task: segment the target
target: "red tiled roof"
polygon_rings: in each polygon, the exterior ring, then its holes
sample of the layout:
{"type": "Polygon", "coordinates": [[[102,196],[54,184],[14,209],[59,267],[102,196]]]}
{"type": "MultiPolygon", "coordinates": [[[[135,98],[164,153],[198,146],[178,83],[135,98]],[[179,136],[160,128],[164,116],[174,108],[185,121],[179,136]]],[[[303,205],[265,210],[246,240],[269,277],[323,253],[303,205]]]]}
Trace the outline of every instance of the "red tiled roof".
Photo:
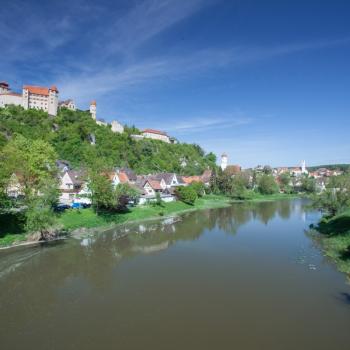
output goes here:
{"type": "Polygon", "coordinates": [[[94,100],[92,101],[91,101],[90,105],[92,105],[96,106],[96,101],[94,100]]]}
{"type": "Polygon", "coordinates": [[[190,184],[194,182],[203,182],[203,180],[201,176],[183,176],[182,178],[183,180],[186,184],[190,184]]]}
{"type": "Polygon", "coordinates": [[[162,190],[162,188],[159,181],[153,180],[147,180],[146,184],[148,182],[152,188],[152,189],[157,190],[162,190]]]}
{"type": "Polygon", "coordinates": [[[49,89],[44,87],[34,86],[26,85],[22,87],[24,88],[22,89],[26,89],[32,94],[43,95],[48,96],[49,94],[49,89]]]}
{"type": "Polygon", "coordinates": [[[157,134],[165,136],[166,136],[168,135],[164,132],[158,130],[152,129],[146,129],[141,132],[143,133],[150,133],[157,134]]]}
{"type": "Polygon", "coordinates": [[[119,172],[118,177],[119,175],[119,179],[121,183],[128,183],[129,181],[129,179],[126,173],[122,172],[119,172]]]}

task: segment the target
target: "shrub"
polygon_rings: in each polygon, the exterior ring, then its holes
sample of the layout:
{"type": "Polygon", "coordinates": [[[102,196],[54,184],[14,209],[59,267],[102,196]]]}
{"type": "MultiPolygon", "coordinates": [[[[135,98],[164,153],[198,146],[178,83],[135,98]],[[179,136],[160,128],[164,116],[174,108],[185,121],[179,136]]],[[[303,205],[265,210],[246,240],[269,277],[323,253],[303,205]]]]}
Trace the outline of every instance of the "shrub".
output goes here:
{"type": "Polygon", "coordinates": [[[265,174],[261,176],[258,183],[258,191],[262,194],[270,195],[271,194],[277,193],[279,189],[277,184],[273,176],[265,174]]]}
{"type": "Polygon", "coordinates": [[[205,195],[205,191],[206,191],[205,185],[201,182],[193,182],[189,187],[193,188],[196,193],[198,197],[201,197],[205,195]]]}
{"type": "Polygon", "coordinates": [[[176,194],[179,199],[183,202],[191,205],[195,205],[194,204],[197,198],[197,194],[195,190],[190,186],[185,187],[181,186],[176,189],[176,194]]]}

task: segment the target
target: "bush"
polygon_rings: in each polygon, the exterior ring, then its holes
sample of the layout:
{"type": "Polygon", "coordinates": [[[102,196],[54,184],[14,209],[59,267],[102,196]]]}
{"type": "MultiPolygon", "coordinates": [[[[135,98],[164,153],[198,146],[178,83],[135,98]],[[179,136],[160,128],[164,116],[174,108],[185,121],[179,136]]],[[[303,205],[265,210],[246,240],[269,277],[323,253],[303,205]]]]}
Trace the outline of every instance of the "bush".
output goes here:
{"type": "Polygon", "coordinates": [[[180,200],[185,203],[187,204],[194,205],[195,202],[197,198],[197,194],[195,190],[190,186],[185,187],[181,186],[176,189],[176,194],[179,199],[180,200]]]}
{"type": "Polygon", "coordinates": [[[193,182],[189,187],[193,188],[196,193],[198,197],[201,197],[205,195],[206,191],[205,185],[201,182],[193,182]]]}
{"type": "Polygon", "coordinates": [[[258,190],[261,194],[265,194],[268,195],[277,193],[279,189],[277,184],[273,176],[265,174],[261,176],[258,183],[258,190]]]}

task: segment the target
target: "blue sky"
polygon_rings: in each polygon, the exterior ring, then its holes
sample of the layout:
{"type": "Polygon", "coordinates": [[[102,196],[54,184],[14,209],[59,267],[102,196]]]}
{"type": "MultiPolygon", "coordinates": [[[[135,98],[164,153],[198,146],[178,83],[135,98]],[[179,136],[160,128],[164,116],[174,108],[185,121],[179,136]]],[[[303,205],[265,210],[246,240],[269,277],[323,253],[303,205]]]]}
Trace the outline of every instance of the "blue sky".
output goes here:
{"type": "Polygon", "coordinates": [[[73,98],[80,109],[87,109],[90,100],[97,99],[97,116],[111,122],[112,118],[127,124],[164,130],[182,141],[199,143],[205,150],[218,154],[228,153],[230,163],[247,167],[259,164],[270,164],[274,166],[297,165],[304,158],[309,165],[328,163],[350,162],[350,1],[319,1],[187,0],[53,1],[33,1],[1,0],[0,23],[0,80],[7,80],[14,89],[20,89],[22,84],[45,85],[57,84],[61,98],[73,98]]]}

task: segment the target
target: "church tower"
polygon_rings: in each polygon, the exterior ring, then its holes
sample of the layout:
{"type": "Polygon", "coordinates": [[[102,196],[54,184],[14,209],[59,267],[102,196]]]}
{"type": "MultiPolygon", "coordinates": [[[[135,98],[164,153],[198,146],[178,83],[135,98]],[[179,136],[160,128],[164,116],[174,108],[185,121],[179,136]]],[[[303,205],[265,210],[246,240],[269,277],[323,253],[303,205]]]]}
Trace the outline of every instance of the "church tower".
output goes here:
{"type": "Polygon", "coordinates": [[[227,167],[228,163],[228,157],[226,153],[223,153],[221,157],[221,168],[223,172],[227,167]]]}
{"type": "Polygon", "coordinates": [[[301,170],[302,174],[307,174],[308,172],[306,169],[306,162],[304,159],[301,163],[301,170]]]}
{"type": "Polygon", "coordinates": [[[96,120],[96,102],[94,99],[90,104],[90,113],[93,119],[96,120]]]}

